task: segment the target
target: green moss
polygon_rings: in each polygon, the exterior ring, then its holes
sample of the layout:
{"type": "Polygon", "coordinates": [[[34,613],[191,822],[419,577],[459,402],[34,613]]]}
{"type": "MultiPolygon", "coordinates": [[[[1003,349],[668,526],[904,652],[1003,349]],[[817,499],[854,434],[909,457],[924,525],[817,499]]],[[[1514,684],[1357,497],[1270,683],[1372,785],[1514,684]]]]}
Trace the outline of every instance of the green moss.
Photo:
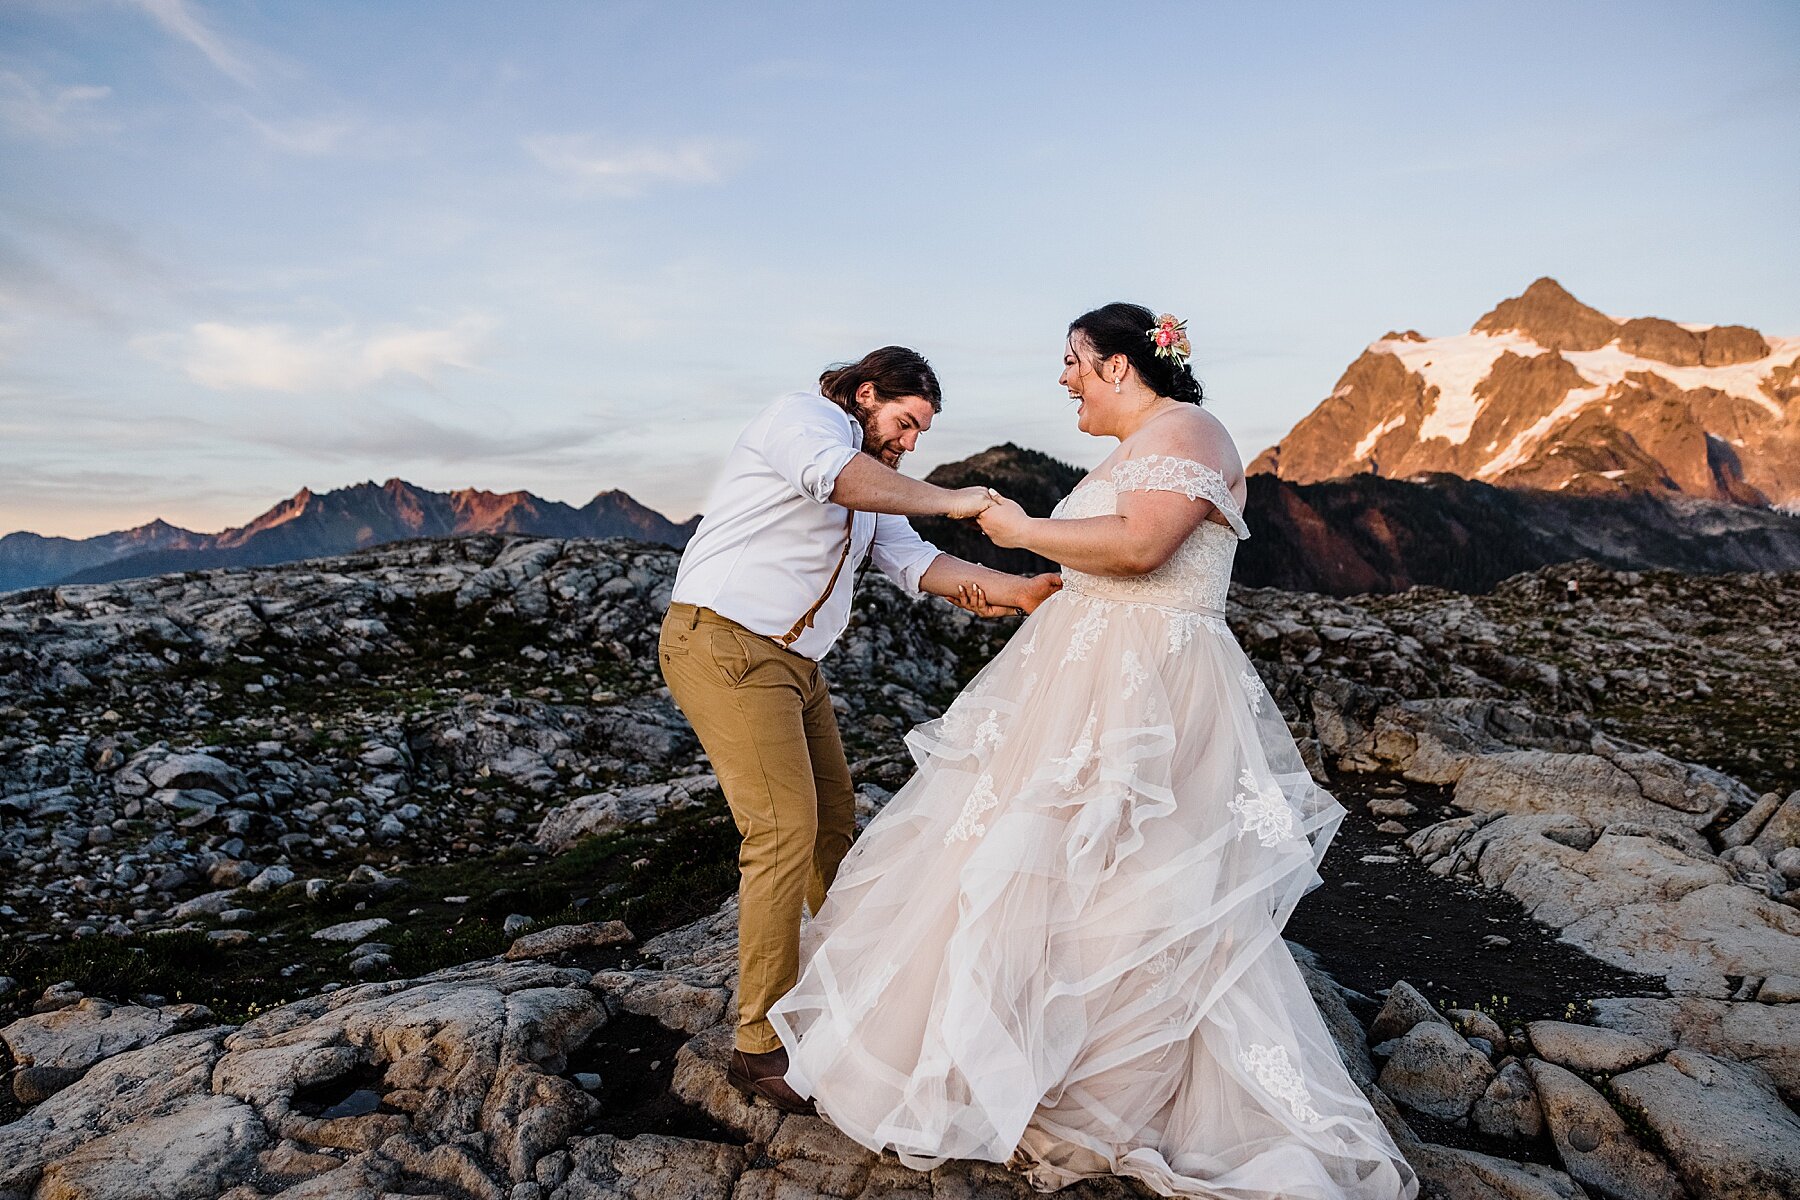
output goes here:
{"type": "Polygon", "coordinates": [[[500,953],[508,942],[501,931],[506,916],[520,913],[539,925],[622,919],[640,939],[712,913],[736,889],[738,836],[722,801],[666,817],[660,825],[584,840],[562,855],[549,858],[525,845],[395,873],[406,885],[388,891],[340,884],[319,899],[308,900],[299,881],[261,899],[257,916],[239,925],[259,939],[238,947],[223,947],[199,931],[118,939],[100,936],[67,941],[9,945],[0,951],[0,972],[20,981],[9,1008],[19,1014],[45,987],[69,979],[85,993],[120,1001],[148,991],[175,1000],[205,1004],[220,1020],[241,1021],[256,1011],[349,979],[345,945],[312,940],[311,932],[342,921],[380,917],[393,923],[372,938],[394,945],[392,977],[408,977],[500,953]],[[463,904],[448,903],[446,896],[468,896],[463,904]]]}

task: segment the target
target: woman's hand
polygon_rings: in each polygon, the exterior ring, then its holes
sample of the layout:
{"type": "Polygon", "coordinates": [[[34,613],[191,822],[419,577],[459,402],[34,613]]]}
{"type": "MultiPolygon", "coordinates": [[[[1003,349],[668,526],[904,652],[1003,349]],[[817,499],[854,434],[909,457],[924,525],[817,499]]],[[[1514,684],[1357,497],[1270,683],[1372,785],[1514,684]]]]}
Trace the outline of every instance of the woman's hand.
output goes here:
{"type": "Polygon", "coordinates": [[[1023,540],[1034,521],[1016,502],[1006,499],[991,488],[987,490],[992,502],[990,507],[980,513],[977,519],[983,532],[995,545],[1005,548],[1017,548],[1023,546],[1023,540]]]}
{"type": "Polygon", "coordinates": [[[1061,576],[1054,572],[1027,577],[991,573],[987,585],[972,581],[959,584],[955,593],[944,595],[949,602],[978,616],[989,617],[1029,614],[1063,586],[1061,576]]]}
{"type": "Polygon", "coordinates": [[[979,584],[966,583],[959,586],[957,593],[944,597],[952,604],[980,617],[996,617],[1017,615],[1023,610],[1014,606],[991,603],[984,590],[979,584]]]}

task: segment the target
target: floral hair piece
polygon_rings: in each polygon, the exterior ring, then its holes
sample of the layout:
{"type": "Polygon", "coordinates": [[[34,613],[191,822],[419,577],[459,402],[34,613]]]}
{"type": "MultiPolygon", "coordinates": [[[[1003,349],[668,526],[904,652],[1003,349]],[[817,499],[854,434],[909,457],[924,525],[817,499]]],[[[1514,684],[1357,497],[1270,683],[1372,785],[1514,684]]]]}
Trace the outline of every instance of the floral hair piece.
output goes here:
{"type": "Polygon", "coordinates": [[[1178,366],[1184,364],[1191,354],[1191,346],[1186,331],[1186,322],[1166,313],[1158,317],[1156,325],[1147,331],[1154,346],[1156,355],[1172,359],[1178,366]]]}

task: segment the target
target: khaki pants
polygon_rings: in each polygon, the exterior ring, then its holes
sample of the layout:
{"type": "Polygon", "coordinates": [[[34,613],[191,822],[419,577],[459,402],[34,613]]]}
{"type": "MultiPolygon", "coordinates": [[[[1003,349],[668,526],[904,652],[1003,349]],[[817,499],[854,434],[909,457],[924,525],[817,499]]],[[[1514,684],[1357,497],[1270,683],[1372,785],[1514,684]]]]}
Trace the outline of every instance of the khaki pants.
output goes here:
{"type": "Polygon", "coordinates": [[[673,697],[694,728],[711,762],[743,840],[740,852],[739,974],[737,1048],[754,1053],[769,1052],[781,1045],[766,1011],[797,982],[799,925],[803,900],[816,915],[854,835],[854,793],[827,687],[816,663],[707,609],[675,603],[662,624],[659,651],[660,667],[673,697]]]}

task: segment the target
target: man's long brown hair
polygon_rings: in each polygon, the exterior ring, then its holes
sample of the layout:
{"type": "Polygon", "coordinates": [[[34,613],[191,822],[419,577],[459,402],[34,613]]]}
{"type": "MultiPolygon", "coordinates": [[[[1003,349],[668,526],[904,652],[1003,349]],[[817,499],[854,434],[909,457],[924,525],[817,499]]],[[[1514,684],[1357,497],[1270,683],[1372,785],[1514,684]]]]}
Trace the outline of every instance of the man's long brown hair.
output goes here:
{"type": "Polygon", "coordinates": [[[874,385],[878,403],[894,400],[905,396],[919,396],[927,401],[934,413],[941,411],[941,392],[937,376],[925,358],[909,348],[898,346],[888,346],[870,352],[854,363],[834,365],[819,377],[821,393],[848,409],[853,406],[855,393],[865,381],[874,385]]]}

